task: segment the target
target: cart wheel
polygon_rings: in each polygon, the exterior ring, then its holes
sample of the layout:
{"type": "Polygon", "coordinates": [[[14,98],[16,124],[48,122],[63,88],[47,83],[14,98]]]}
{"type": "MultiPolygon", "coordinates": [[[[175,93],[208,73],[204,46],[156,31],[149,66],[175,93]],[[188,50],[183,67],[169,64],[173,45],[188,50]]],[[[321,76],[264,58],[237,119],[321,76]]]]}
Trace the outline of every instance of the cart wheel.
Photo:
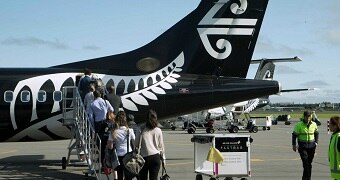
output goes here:
{"type": "Polygon", "coordinates": [[[66,157],[62,157],[62,169],[66,169],[67,162],[66,157]]]}
{"type": "Polygon", "coordinates": [[[234,133],[238,133],[239,129],[237,126],[233,126],[235,127],[232,127],[232,132],[234,133]]]}
{"type": "Polygon", "coordinates": [[[190,134],[191,134],[195,133],[195,128],[191,127],[186,131],[190,134]]]}
{"type": "Polygon", "coordinates": [[[258,131],[258,127],[256,126],[255,125],[252,129],[253,134],[254,133],[257,133],[258,131]]]}
{"type": "Polygon", "coordinates": [[[214,129],[212,128],[206,128],[206,132],[209,133],[213,134],[214,133],[214,129]]]}
{"type": "Polygon", "coordinates": [[[203,180],[203,176],[201,174],[197,174],[196,176],[196,180],[203,180]]]}
{"type": "Polygon", "coordinates": [[[262,131],[266,131],[266,127],[261,128],[264,130],[262,131]]]}
{"type": "Polygon", "coordinates": [[[270,130],[272,128],[268,127],[267,126],[267,130],[270,130]]]}

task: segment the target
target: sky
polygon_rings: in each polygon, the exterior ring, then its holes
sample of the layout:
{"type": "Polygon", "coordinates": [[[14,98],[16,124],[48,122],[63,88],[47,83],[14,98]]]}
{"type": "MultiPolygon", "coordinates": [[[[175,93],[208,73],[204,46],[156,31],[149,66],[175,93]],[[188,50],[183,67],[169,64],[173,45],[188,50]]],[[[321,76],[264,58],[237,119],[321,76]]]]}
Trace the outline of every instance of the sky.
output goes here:
{"type": "MultiPolygon", "coordinates": [[[[136,0],[113,1],[109,0],[96,1],[70,0],[47,1],[43,0],[0,0],[0,67],[45,67],[126,52],[138,48],[151,41],[188,14],[198,6],[200,0],[148,0],[144,1],[136,0]]],[[[317,88],[318,90],[303,92],[284,93],[280,96],[274,95],[270,97],[271,102],[298,103],[310,103],[329,102],[340,103],[340,63],[339,59],[340,45],[340,1],[336,0],[321,1],[313,0],[269,0],[267,9],[253,57],[253,59],[299,57],[304,61],[291,63],[277,63],[274,78],[282,84],[282,89],[309,88],[317,88]]],[[[247,78],[253,78],[258,66],[251,65],[247,78]]]]}

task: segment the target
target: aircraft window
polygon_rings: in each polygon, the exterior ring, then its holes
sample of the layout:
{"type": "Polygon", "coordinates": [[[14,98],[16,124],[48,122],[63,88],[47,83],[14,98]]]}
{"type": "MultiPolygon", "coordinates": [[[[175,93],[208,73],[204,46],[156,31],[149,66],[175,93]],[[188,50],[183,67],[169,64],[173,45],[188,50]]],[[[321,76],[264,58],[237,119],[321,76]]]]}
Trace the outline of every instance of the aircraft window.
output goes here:
{"type": "Polygon", "coordinates": [[[13,91],[5,91],[4,96],[4,100],[5,102],[9,102],[13,101],[13,91]]]}
{"type": "Polygon", "coordinates": [[[40,102],[45,102],[46,100],[46,91],[40,90],[38,93],[37,101],[40,102]]]}
{"type": "Polygon", "coordinates": [[[60,102],[62,99],[62,92],[60,91],[55,91],[53,94],[53,100],[56,101],[60,102]]]}
{"type": "Polygon", "coordinates": [[[25,90],[21,92],[21,101],[24,102],[29,102],[30,100],[30,92],[26,90],[25,90]]]}

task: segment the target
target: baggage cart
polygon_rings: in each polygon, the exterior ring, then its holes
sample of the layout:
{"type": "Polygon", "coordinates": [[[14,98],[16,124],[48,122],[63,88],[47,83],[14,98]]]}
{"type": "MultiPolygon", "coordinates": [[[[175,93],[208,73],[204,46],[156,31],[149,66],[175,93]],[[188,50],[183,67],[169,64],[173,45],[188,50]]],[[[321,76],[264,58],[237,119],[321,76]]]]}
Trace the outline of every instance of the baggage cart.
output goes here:
{"type": "Polygon", "coordinates": [[[196,175],[196,180],[203,180],[203,175],[209,176],[211,180],[219,179],[220,177],[224,177],[225,180],[229,180],[233,177],[238,177],[244,179],[251,176],[250,163],[250,144],[251,140],[250,135],[226,134],[198,134],[193,136],[191,140],[194,144],[194,167],[196,175]],[[207,157],[210,149],[210,147],[214,147],[220,151],[224,159],[222,163],[218,164],[213,162],[207,161],[207,157]]]}

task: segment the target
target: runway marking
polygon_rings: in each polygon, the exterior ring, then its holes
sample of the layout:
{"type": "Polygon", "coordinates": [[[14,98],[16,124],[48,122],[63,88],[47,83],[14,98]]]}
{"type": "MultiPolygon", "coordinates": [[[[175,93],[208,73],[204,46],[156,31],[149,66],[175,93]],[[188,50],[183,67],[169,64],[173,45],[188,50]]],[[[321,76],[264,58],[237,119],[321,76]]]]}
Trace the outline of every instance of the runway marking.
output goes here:
{"type": "Polygon", "coordinates": [[[179,143],[175,141],[166,141],[163,143],[168,144],[173,144],[178,145],[189,146],[193,146],[193,144],[192,143],[188,144],[190,143],[179,143]]]}
{"type": "Polygon", "coordinates": [[[293,147],[291,146],[278,146],[268,145],[264,145],[254,144],[251,146],[259,146],[266,147],[279,148],[287,148],[291,149],[293,147]]]}
{"type": "Polygon", "coordinates": [[[6,151],[0,151],[0,154],[7,154],[17,152],[17,150],[10,150],[6,151]]]}
{"type": "Polygon", "coordinates": [[[296,161],[301,159],[299,158],[294,158],[290,159],[251,159],[251,162],[257,162],[272,161],[296,161]]]}
{"type": "Polygon", "coordinates": [[[171,166],[184,165],[192,164],[195,162],[184,162],[182,163],[166,163],[166,166],[171,166]]]}

